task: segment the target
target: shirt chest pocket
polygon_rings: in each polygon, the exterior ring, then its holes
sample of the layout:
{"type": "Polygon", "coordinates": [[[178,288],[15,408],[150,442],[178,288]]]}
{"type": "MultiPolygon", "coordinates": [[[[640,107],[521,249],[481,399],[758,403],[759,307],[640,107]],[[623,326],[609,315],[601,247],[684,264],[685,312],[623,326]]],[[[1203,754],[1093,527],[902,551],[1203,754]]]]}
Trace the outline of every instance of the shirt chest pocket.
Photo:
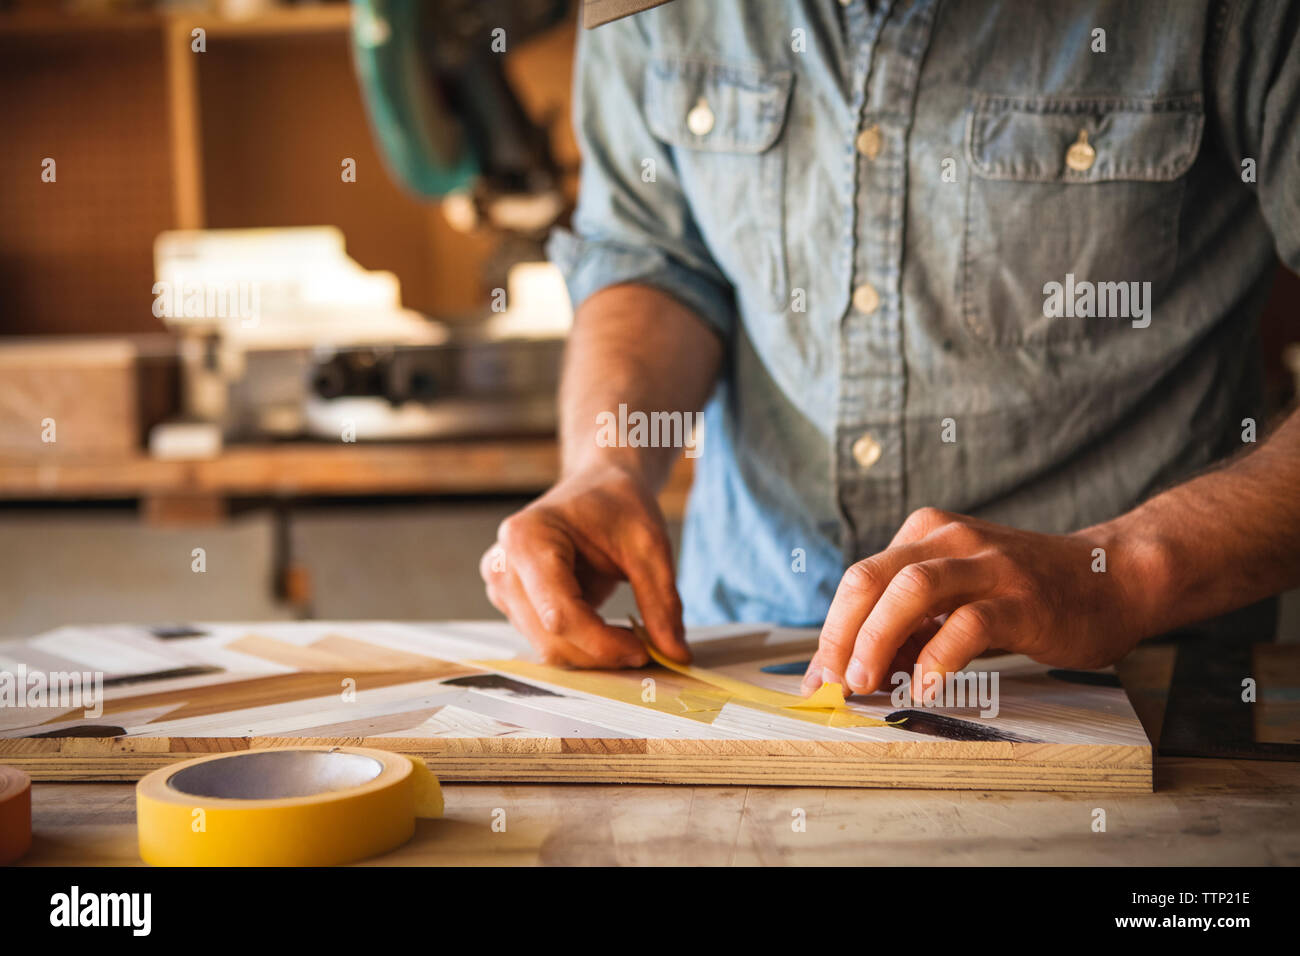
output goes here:
{"type": "Polygon", "coordinates": [[[1185,176],[1199,149],[1203,118],[1199,94],[1159,99],[979,96],[967,118],[966,153],[972,174],[968,179],[964,225],[961,286],[962,313],[968,332],[985,343],[1012,347],[1094,339],[1148,327],[1152,304],[1171,275],[1177,259],[1179,218],[1185,176]]]}
{"type": "Polygon", "coordinates": [[[793,79],[789,71],[767,70],[750,64],[706,59],[658,57],[647,65],[644,89],[644,111],[650,133],[671,148],[675,172],[694,219],[712,255],[742,298],[776,311],[785,311],[788,281],[784,242],[784,151],[780,142],[793,79]]]}

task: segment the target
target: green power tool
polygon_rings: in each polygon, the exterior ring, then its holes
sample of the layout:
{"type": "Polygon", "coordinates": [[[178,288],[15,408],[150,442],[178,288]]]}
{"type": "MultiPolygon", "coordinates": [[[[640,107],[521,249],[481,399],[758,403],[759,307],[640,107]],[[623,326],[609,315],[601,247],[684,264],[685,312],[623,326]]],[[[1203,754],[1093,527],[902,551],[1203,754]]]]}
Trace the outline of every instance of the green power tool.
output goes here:
{"type": "Polygon", "coordinates": [[[437,199],[461,192],[473,197],[476,212],[486,215],[491,225],[520,234],[546,230],[564,212],[559,169],[551,150],[548,133],[530,119],[511,86],[505,67],[507,53],[533,36],[565,20],[570,0],[353,0],[352,42],[356,67],[372,131],[393,179],[418,196],[437,199]]]}

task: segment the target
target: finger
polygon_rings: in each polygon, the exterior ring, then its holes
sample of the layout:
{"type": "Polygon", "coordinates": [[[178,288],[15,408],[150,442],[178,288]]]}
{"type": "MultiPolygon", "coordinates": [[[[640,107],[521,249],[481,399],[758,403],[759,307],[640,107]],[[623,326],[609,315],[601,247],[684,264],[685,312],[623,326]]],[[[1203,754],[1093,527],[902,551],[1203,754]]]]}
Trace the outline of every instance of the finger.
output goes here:
{"type": "Polygon", "coordinates": [[[507,531],[508,540],[504,542],[510,567],[517,576],[525,599],[538,625],[547,635],[567,641],[603,667],[637,667],[646,664],[648,656],[638,640],[625,631],[608,625],[585,600],[576,577],[573,545],[568,537],[557,530],[542,525],[529,527],[521,531],[514,527],[507,531]]]}
{"type": "Polygon", "coordinates": [[[681,602],[675,584],[670,547],[666,534],[650,532],[635,554],[628,554],[623,562],[624,570],[632,589],[651,641],[660,652],[680,663],[690,663],[691,655],[686,643],[681,602]]]}
{"type": "Polygon", "coordinates": [[[521,563],[517,570],[523,593],[540,627],[549,636],[559,638],[578,648],[595,661],[598,667],[640,667],[647,663],[648,656],[640,641],[623,629],[611,626],[584,600],[570,571],[552,555],[541,555],[521,563]]]}
{"type": "Polygon", "coordinates": [[[825,682],[845,684],[843,673],[850,659],[859,629],[897,570],[909,563],[926,558],[920,543],[887,550],[850,566],[841,579],[821,631],[817,652],[802,683],[802,690],[805,695],[812,693],[825,682]]]}
{"type": "Polygon", "coordinates": [[[495,543],[485,551],[480,560],[479,568],[481,577],[486,585],[490,586],[492,581],[505,571],[505,552],[499,543],[495,543]]]}
{"type": "Polygon", "coordinates": [[[896,653],[888,670],[887,679],[891,686],[896,686],[903,678],[910,679],[919,656],[924,647],[940,628],[942,622],[931,617],[912,633],[896,653]]]}
{"type": "Polygon", "coordinates": [[[530,603],[525,596],[517,575],[508,570],[497,576],[488,586],[489,597],[493,603],[507,618],[516,629],[526,637],[544,663],[590,669],[601,667],[601,662],[562,637],[547,632],[538,619],[530,603]]]}
{"type": "Polygon", "coordinates": [[[588,668],[594,668],[600,665],[595,658],[561,637],[548,632],[542,625],[526,596],[516,573],[507,564],[504,548],[497,542],[485,552],[480,562],[480,573],[484,581],[489,601],[529,640],[545,663],[588,668]]]}
{"type": "Polygon", "coordinates": [[[984,600],[961,606],[951,613],[945,623],[923,649],[917,660],[916,671],[922,683],[913,685],[913,699],[922,703],[922,694],[930,674],[944,675],[960,671],[984,650],[991,646],[999,633],[1011,626],[1013,615],[1005,601],[984,600]]]}
{"type": "Polygon", "coordinates": [[[888,678],[888,667],[909,636],[928,618],[946,612],[984,596],[996,585],[996,575],[990,563],[979,559],[938,558],[905,565],[895,574],[867,616],[856,636],[852,657],[845,670],[847,685],[856,693],[871,693],[888,678]]]}
{"type": "Polygon", "coordinates": [[[485,586],[486,595],[494,607],[509,619],[509,603],[507,599],[507,576],[505,572],[504,551],[498,544],[494,544],[481,556],[479,570],[485,586]]]}
{"type": "Polygon", "coordinates": [[[939,528],[955,520],[956,516],[951,513],[932,507],[923,507],[911,513],[897,531],[890,543],[890,548],[920,540],[939,528]]]}

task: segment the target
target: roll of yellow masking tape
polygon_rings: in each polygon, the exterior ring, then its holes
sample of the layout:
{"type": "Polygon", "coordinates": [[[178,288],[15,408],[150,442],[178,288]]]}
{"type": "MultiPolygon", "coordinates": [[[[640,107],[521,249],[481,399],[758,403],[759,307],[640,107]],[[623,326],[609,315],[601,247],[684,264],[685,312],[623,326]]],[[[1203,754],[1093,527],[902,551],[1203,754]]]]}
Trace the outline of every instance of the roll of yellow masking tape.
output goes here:
{"type": "Polygon", "coordinates": [[[13,863],[26,853],[31,843],[31,781],[27,774],[15,768],[0,765],[0,866],[13,863]]]}
{"type": "Polygon", "coordinates": [[[414,833],[416,817],[441,817],[444,806],[438,781],[422,761],[381,750],[345,747],[301,747],[257,750],[203,757],[162,768],[141,779],[137,787],[137,816],[140,857],[150,864],[164,866],[306,866],[342,864],[386,852],[406,842],[414,833]]]}

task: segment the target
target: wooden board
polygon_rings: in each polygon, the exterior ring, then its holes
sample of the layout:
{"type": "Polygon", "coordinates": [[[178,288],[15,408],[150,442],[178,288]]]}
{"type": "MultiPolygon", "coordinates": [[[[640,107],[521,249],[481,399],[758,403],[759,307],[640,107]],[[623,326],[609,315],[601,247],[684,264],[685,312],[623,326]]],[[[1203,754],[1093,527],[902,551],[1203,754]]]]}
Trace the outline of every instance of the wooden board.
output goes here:
{"type": "MultiPolygon", "coordinates": [[[[999,713],[982,718],[978,707],[918,712],[896,726],[853,726],[824,713],[775,709],[736,699],[709,702],[710,686],[658,667],[618,672],[571,671],[536,664],[522,638],[504,623],[302,622],[148,627],[61,628],[27,640],[0,642],[0,673],[102,672],[103,714],[88,717],[83,708],[0,707],[0,759],[42,780],[130,780],[162,765],[201,753],[308,743],[363,745],[419,755],[446,780],[678,783],[1026,790],[1149,791],[1152,787],[1151,747],[1123,691],[1110,672],[1055,672],[1016,655],[985,659],[978,668],[999,676],[999,713]],[[936,713],[987,739],[958,739],[921,732],[936,713]]],[[[796,692],[800,678],[780,666],[807,660],[816,644],[816,632],[734,625],[691,632],[697,665],[774,690],[796,692]]],[[[850,700],[852,714],[897,719],[899,709],[885,692],[850,700]]]]}
{"type": "MultiPolygon", "coordinates": [[[[518,437],[401,443],[358,443],[292,442],[228,446],[217,458],[201,460],[159,460],[144,454],[55,458],[49,455],[0,456],[0,499],[99,499],[177,496],[324,496],[414,494],[535,494],[545,490],[559,478],[559,454],[554,438],[518,437]]],[[[665,515],[674,520],[681,517],[693,478],[692,459],[679,456],[658,499],[665,515]]]]}

